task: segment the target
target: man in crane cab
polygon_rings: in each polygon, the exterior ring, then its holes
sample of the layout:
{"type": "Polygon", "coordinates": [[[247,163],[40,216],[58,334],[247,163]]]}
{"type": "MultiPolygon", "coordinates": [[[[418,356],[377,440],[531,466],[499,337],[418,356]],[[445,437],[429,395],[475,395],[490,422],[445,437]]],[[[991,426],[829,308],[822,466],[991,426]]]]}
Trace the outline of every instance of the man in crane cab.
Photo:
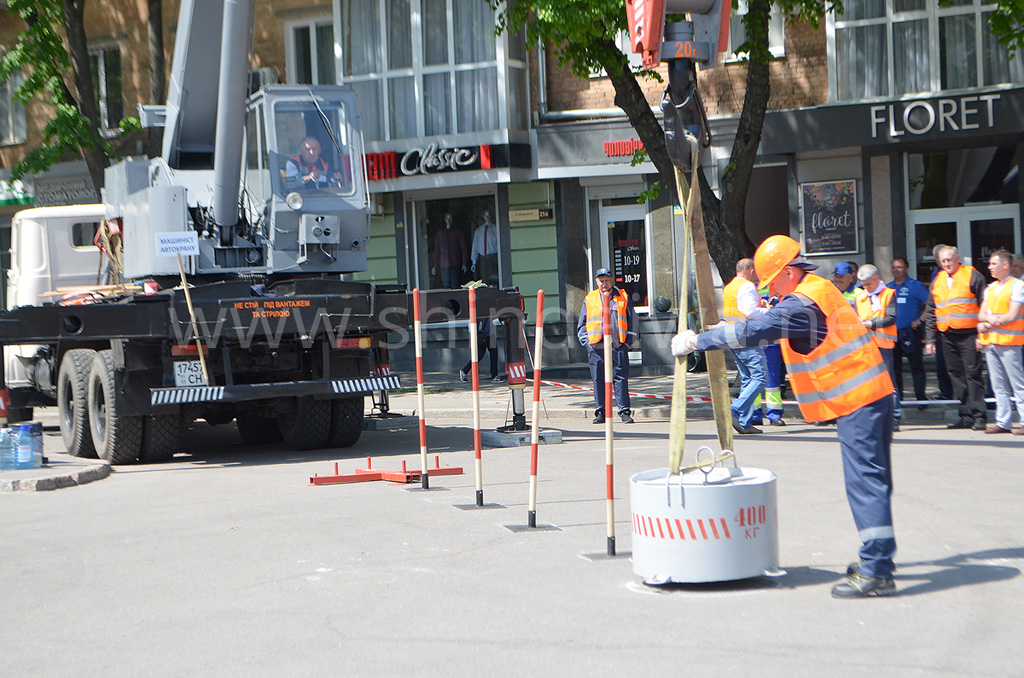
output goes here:
{"type": "Polygon", "coordinates": [[[321,145],[315,137],[305,137],[300,144],[298,153],[287,161],[284,173],[284,177],[287,184],[292,184],[297,188],[300,182],[303,189],[321,189],[330,186],[340,186],[342,182],[342,176],[340,172],[332,170],[326,161],[321,156],[321,145]]]}

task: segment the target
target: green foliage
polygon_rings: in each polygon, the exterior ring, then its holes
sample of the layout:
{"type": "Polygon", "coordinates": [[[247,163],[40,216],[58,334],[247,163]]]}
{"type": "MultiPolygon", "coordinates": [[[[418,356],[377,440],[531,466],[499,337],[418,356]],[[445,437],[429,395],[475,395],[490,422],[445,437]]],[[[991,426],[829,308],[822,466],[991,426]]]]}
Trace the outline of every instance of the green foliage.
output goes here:
{"type": "MultiPolygon", "coordinates": [[[[7,4],[10,14],[20,17],[25,23],[26,28],[18,37],[18,41],[0,60],[0,82],[7,80],[14,73],[21,70],[25,79],[13,94],[15,99],[24,104],[37,97],[45,101],[54,117],[43,126],[41,143],[26,155],[25,159],[11,168],[12,176],[17,179],[26,174],[46,171],[50,166],[84,150],[89,151],[100,149],[108,158],[114,155],[113,145],[101,136],[98,130],[82,112],[67,82],[73,69],[64,40],[64,19],[61,0],[10,0],[7,4]]],[[[123,135],[135,130],[137,125],[122,130],[123,135]]]]}
{"type": "Polygon", "coordinates": [[[640,148],[635,150],[631,159],[630,166],[634,167],[638,166],[646,161],[649,157],[645,147],[640,148]]]}
{"type": "Polygon", "coordinates": [[[645,190],[641,192],[637,199],[637,204],[644,204],[649,201],[655,201],[658,197],[662,188],[662,184],[660,180],[650,183],[650,186],[645,190]]]}
{"type": "Polygon", "coordinates": [[[1006,47],[1010,58],[1015,58],[1016,52],[1024,48],[1024,0],[997,0],[996,8],[989,20],[989,27],[1002,45],[1006,47]]]}

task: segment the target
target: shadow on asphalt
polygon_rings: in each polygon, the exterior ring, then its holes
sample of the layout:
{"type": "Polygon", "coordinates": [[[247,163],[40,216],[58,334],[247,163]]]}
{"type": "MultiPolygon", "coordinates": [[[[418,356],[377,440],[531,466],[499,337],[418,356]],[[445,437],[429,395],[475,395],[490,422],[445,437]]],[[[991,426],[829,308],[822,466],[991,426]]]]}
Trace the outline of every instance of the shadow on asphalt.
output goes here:
{"type": "Polygon", "coordinates": [[[645,589],[664,594],[678,593],[687,594],[711,594],[738,593],[762,590],[791,589],[806,587],[819,586],[836,581],[840,578],[840,574],[831,571],[808,567],[786,567],[784,576],[772,577],[764,576],[734,581],[697,583],[672,583],[660,585],[645,585],[645,589]]]}
{"type": "Polygon", "coordinates": [[[995,563],[990,561],[1001,561],[1024,560],[1024,547],[993,549],[956,555],[936,560],[907,563],[897,563],[898,569],[895,576],[899,589],[897,595],[906,596],[926,594],[966,586],[984,584],[1011,579],[1022,574],[1019,568],[1007,563],[995,563]],[[929,570],[918,574],[917,569],[929,570]]]}

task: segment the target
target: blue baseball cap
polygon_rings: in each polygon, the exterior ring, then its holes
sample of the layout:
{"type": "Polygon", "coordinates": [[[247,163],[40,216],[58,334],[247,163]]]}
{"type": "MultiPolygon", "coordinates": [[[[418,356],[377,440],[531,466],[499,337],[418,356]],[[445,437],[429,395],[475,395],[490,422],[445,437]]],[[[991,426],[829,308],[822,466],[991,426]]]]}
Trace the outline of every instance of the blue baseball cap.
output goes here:
{"type": "Polygon", "coordinates": [[[841,262],[836,265],[834,271],[834,275],[846,275],[854,273],[853,269],[847,262],[841,262]]]}
{"type": "Polygon", "coordinates": [[[595,272],[595,277],[606,276],[610,276],[612,275],[609,269],[605,268],[600,268],[595,272]]]}

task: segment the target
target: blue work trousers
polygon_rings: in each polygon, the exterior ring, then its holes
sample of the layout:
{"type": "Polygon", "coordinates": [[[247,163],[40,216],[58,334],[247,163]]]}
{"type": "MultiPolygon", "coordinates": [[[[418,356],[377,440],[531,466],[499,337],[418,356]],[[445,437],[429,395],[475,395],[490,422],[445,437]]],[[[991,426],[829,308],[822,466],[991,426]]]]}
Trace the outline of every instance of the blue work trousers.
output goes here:
{"type": "MultiPolygon", "coordinates": [[[[628,391],[628,380],[630,368],[627,346],[621,344],[612,350],[613,385],[615,399],[618,406],[618,412],[630,411],[630,399],[628,391]]],[[[604,412],[605,383],[604,379],[605,367],[603,343],[588,347],[588,360],[593,383],[596,409],[600,412],[604,412]]]]}
{"type": "Polygon", "coordinates": [[[886,396],[836,420],[841,449],[847,497],[862,544],[860,552],[862,574],[869,577],[891,578],[896,547],[890,500],[893,488],[890,448],[893,430],[893,398],[886,396]]]}
{"type": "Polygon", "coordinates": [[[745,428],[751,425],[754,414],[755,401],[767,384],[768,377],[767,366],[764,352],[760,347],[732,348],[737,369],[741,378],[741,386],[739,395],[731,404],[731,412],[739,421],[741,427],[745,428]]]}

